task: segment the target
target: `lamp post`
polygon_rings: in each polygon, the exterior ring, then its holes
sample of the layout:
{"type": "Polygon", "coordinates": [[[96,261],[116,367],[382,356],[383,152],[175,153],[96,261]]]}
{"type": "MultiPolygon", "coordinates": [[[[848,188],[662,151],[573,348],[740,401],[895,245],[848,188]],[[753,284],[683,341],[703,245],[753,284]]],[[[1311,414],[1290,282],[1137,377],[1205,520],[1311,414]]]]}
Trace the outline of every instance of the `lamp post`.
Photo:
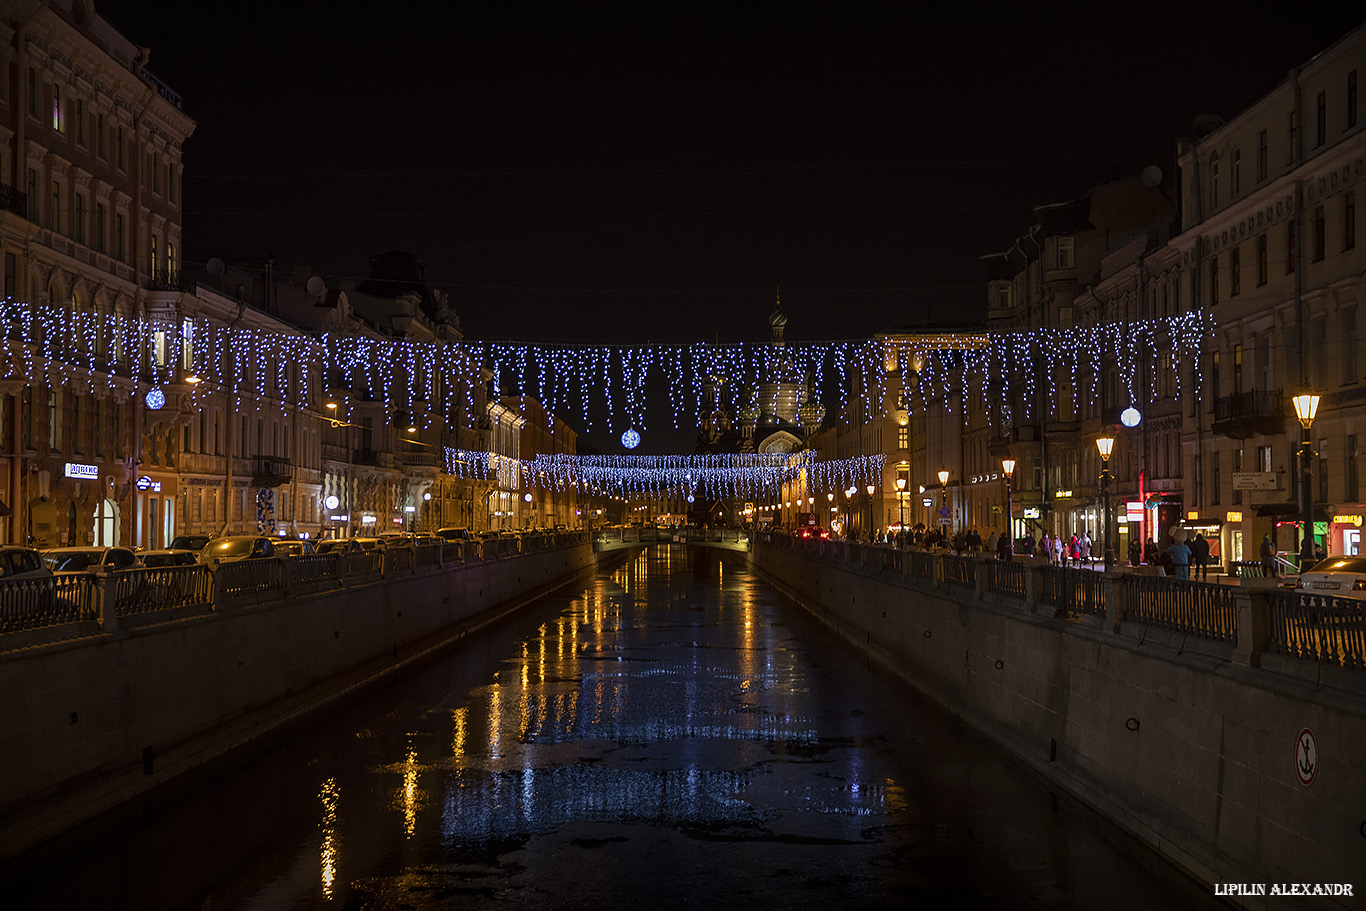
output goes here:
{"type": "Polygon", "coordinates": [[[1313,562],[1313,503],[1311,461],[1313,452],[1310,430],[1320,401],[1319,396],[1310,392],[1306,392],[1294,396],[1292,400],[1297,418],[1302,426],[1300,457],[1301,463],[1301,495],[1303,503],[1303,531],[1299,557],[1300,571],[1305,572],[1313,562]]]}
{"type": "Polygon", "coordinates": [[[1115,562],[1115,552],[1113,546],[1112,521],[1110,490],[1111,473],[1108,465],[1115,440],[1113,437],[1103,436],[1096,439],[1096,445],[1102,459],[1103,467],[1100,476],[1100,482],[1103,500],[1103,516],[1105,541],[1104,548],[1104,564],[1106,571],[1113,569],[1115,562]]]}
{"type": "Polygon", "coordinates": [[[898,476],[896,482],[900,516],[900,526],[899,533],[901,542],[904,542],[905,538],[904,515],[905,489],[907,482],[907,478],[898,476]]]}
{"type": "Polygon", "coordinates": [[[872,541],[874,515],[872,498],[876,485],[869,483],[866,488],[868,496],[868,526],[866,530],[867,540],[872,541]]]}
{"type": "Polygon", "coordinates": [[[945,524],[942,524],[945,518],[943,514],[947,507],[947,485],[950,473],[947,469],[942,469],[938,472],[938,476],[941,486],[941,527],[944,540],[944,546],[947,546],[949,526],[945,524]]]}
{"type": "Polygon", "coordinates": [[[856,495],[857,491],[856,487],[852,486],[844,491],[846,499],[846,513],[845,536],[847,538],[851,529],[852,521],[852,500],[856,495]]]}
{"type": "Polygon", "coordinates": [[[1013,556],[1014,539],[1013,530],[1012,478],[1016,464],[1016,460],[1009,458],[1004,458],[1001,463],[1003,472],[1005,476],[1006,508],[1006,520],[1005,525],[1007,538],[1010,543],[1010,552],[1013,556]]]}

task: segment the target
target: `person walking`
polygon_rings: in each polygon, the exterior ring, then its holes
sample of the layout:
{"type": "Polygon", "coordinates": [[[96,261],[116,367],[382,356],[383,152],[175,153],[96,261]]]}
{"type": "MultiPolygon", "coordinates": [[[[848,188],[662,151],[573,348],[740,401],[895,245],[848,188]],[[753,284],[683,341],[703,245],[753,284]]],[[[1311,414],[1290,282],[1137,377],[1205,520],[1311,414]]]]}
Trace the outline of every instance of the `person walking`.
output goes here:
{"type": "Polygon", "coordinates": [[[1050,565],[1054,562],[1053,541],[1049,533],[1045,531],[1042,536],[1040,542],[1040,546],[1044,553],[1045,558],[1050,565]]]}
{"type": "Polygon", "coordinates": [[[985,547],[985,552],[995,555],[997,551],[997,533],[993,530],[986,542],[985,547]]]}
{"type": "Polygon", "coordinates": [[[1208,562],[1210,554],[1209,541],[1198,532],[1191,544],[1191,561],[1194,568],[1192,577],[1199,577],[1202,581],[1207,579],[1208,562]]]}
{"type": "Polygon", "coordinates": [[[1166,552],[1171,558],[1171,562],[1178,579],[1189,580],[1189,564],[1191,556],[1191,548],[1182,540],[1173,540],[1166,552]]]}
{"type": "Polygon", "coordinates": [[[1271,538],[1270,534],[1265,534],[1260,549],[1260,559],[1264,578],[1278,578],[1278,569],[1276,561],[1276,550],[1271,538]]]}
{"type": "Polygon", "coordinates": [[[1129,561],[1131,566],[1138,566],[1142,561],[1142,546],[1137,536],[1132,536],[1130,540],[1128,548],[1129,561]]]}
{"type": "Polygon", "coordinates": [[[1092,541],[1088,532],[1084,531],[1079,541],[1081,561],[1088,569],[1092,563],[1092,541]]]}
{"type": "Polygon", "coordinates": [[[1057,534],[1053,539],[1054,553],[1057,565],[1061,567],[1066,567],[1065,554],[1066,545],[1061,534],[1057,534]]]}

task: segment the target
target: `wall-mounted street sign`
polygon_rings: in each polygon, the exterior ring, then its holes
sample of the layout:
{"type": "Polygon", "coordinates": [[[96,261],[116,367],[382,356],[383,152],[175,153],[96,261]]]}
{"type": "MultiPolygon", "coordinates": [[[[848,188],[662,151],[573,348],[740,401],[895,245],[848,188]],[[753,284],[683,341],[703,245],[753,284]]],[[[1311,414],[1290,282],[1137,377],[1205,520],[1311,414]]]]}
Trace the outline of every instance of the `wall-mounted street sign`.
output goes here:
{"type": "Polygon", "coordinates": [[[1238,491],[1269,490],[1278,490],[1278,478],[1276,472],[1233,472],[1233,490],[1238,491]]]}
{"type": "Polygon", "coordinates": [[[1302,730],[1297,738],[1295,760],[1297,776],[1301,784],[1306,787],[1312,784],[1316,777],[1318,765],[1318,753],[1316,739],[1311,729],[1306,727],[1302,730]]]}
{"type": "Polygon", "coordinates": [[[96,465],[80,463],[73,463],[67,462],[64,467],[64,474],[66,478],[85,479],[98,479],[99,475],[99,467],[96,465]]]}
{"type": "Polygon", "coordinates": [[[152,487],[153,483],[151,478],[147,476],[142,476],[137,479],[136,484],[137,489],[141,491],[149,490],[152,487]]]}

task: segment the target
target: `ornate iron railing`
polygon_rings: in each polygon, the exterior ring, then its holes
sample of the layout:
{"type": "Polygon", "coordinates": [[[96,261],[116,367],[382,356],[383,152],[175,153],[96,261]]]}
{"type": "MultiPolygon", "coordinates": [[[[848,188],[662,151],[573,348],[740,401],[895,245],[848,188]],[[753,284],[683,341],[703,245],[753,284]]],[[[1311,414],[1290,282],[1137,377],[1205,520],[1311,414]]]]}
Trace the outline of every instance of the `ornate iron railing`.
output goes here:
{"type": "Polygon", "coordinates": [[[977,561],[968,557],[961,557],[945,554],[940,557],[943,567],[943,577],[945,581],[951,584],[968,587],[975,587],[976,581],[976,567],[977,561]]]}
{"type": "Polygon", "coordinates": [[[130,569],[113,574],[116,613],[122,617],[209,604],[213,602],[213,573],[206,565],[130,569]]]}
{"type": "Polygon", "coordinates": [[[96,619],[99,592],[94,574],[71,573],[52,577],[9,579],[0,580],[0,634],[29,630],[96,619]]]}
{"type": "Polygon", "coordinates": [[[1005,594],[1024,599],[1027,594],[1026,564],[1021,562],[990,560],[981,564],[981,569],[985,571],[985,590],[1005,594]]]}
{"type": "Polygon", "coordinates": [[[1297,658],[1330,663],[1357,670],[1366,670],[1366,602],[1323,595],[1268,591],[1270,629],[1268,647],[1272,652],[1297,658]]]}
{"type": "Polygon", "coordinates": [[[1173,578],[1130,575],[1123,578],[1124,593],[1121,622],[1139,622],[1212,640],[1233,643],[1237,643],[1237,622],[1233,586],[1194,582],[1173,578]]]}
{"type": "Polygon", "coordinates": [[[1103,583],[1103,577],[1095,571],[1054,567],[1047,567],[1042,570],[1039,598],[1042,603],[1059,608],[1070,615],[1087,613],[1105,615],[1106,609],[1103,583]]]}

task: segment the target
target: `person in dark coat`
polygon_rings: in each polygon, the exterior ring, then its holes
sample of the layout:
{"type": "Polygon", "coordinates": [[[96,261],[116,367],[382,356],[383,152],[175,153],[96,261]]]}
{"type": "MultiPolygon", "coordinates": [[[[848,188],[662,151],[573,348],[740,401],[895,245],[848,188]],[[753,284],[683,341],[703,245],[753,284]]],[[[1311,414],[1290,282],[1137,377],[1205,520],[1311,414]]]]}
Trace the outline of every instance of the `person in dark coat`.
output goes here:
{"type": "Polygon", "coordinates": [[[1207,566],[1210,554],[1210,548],[1208,540],[1204,538],[1202,534],[1197,533],[1190,545],[1191,552],[1190,556],[1193,569],[1191,578],[1207,579],[1207,566]]]}
{"type": "Polygon", "coordinates": [[[1009,533],[1004,533],[1000,535],[997,544],[997,554],[1000,560],[1011,561],[1013,558],[1013,547],[1009,533]]]}

